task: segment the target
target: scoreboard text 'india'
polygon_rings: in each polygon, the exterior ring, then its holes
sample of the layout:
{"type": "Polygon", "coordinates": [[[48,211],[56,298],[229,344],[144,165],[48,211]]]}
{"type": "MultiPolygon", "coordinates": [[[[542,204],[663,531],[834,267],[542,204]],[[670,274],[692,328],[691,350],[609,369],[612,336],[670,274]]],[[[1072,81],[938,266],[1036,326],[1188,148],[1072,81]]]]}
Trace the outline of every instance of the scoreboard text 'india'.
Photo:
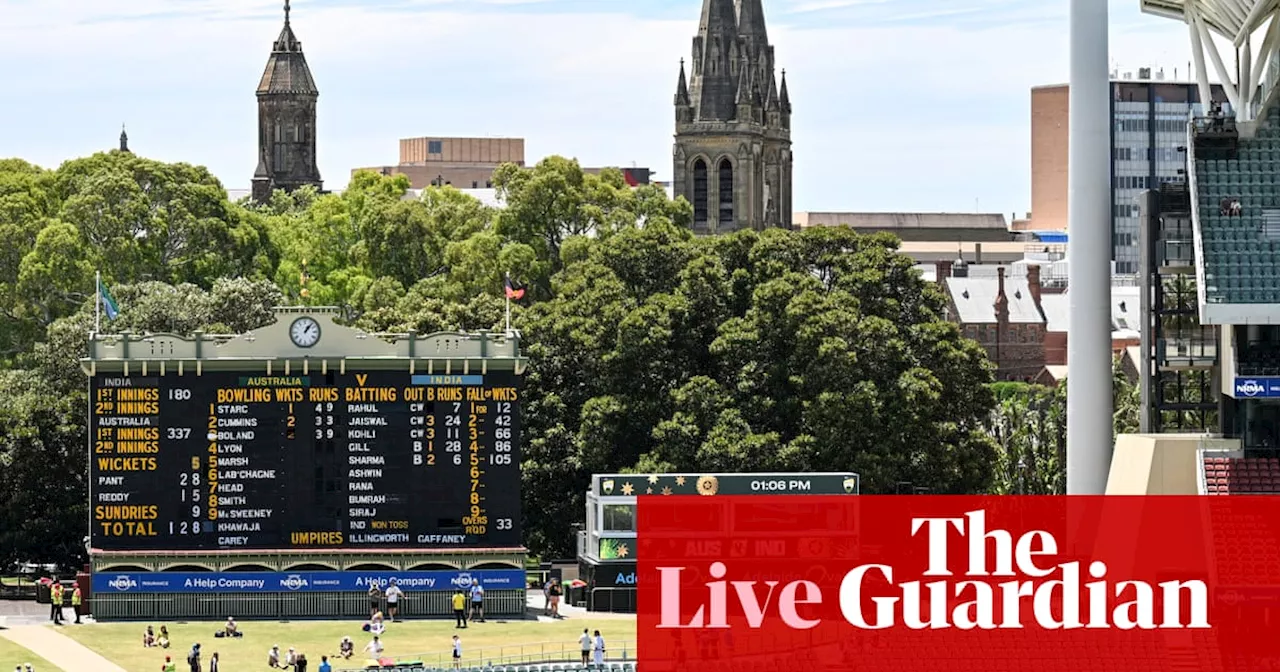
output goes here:
{"type": "Polygon", "coordinates": [[[492,370],[482,375],[439,375],[381,371],[287,375],[218,371],[192,375],[126,375],[101,373],[90,378],[91,448],[90,458],[92,546],[102,550],[177,550],[521,547],[519,417],[520,375],[492,370]]]}

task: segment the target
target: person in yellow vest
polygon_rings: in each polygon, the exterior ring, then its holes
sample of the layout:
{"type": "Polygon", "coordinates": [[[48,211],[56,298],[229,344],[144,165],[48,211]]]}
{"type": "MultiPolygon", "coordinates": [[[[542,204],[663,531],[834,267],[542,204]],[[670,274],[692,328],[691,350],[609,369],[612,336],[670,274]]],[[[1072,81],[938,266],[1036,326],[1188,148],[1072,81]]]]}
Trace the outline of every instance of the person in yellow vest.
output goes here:
{"type": "Polygon", "coordinates": [[[51,586],[50,596],[51,602],[51,620],[56,625],[62,624],[62,612],[63,588],[56,578],[55,578],[51,586]]]}
{"type": "Polygon", "coordinates": [[[164,664],[162,668],[162,672],[176,672],[176,664],[170,659],[172,657],[166,656],[164,664]]]}
{"type": "Polygon", "coordinates": [[[465,609],[466,605],[466,598],[461,589],[458,589],[453,596],[451,601],[455,616],[455,628],[467,628],[467,618],[465,609]]]}
{"type": "Polygon", "coordinates": [[[78,583],[74,588],[72,594],[72,604],[75,615],[75,624],[81,624],[82,591],[78,583]]]}

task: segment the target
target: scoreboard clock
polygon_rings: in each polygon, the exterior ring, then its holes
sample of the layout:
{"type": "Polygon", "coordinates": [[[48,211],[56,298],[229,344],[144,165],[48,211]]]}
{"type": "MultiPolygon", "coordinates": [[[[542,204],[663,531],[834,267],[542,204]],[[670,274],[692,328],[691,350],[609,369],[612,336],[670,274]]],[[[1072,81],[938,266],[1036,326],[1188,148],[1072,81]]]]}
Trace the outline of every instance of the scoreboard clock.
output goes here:
{"type": "MultiPolygon", "coordinates": [[[[195,550],[365,548],[514,548],[522,546],[520,511],[520,376],[510,372],[489,372],[484,375],[426,375],[384,371],[291,375],[205,371],[202,375],[91,376],[91,544],[101,550],[195,550]]],[[[303,316],[290,324],[289,336],[298,347],[313,347],[322,337],[319,323],[303,316]]]]}

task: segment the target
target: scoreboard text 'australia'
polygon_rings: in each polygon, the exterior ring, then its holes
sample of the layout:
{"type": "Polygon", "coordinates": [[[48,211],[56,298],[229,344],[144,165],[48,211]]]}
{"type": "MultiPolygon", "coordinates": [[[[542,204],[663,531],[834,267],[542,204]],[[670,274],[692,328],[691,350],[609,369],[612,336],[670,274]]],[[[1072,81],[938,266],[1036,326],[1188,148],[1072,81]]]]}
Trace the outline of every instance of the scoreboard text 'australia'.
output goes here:
{"type": "Polygon", "coordinates": [[[195,550],[520,547],[520,376],[510,371],[490,371],[482,375],[439,375],[381,371],[288,375],[219,371],[182,375],[131,375],[100,373],[90,378],[90,457],[92,546],[102,550],[195,550]]]}

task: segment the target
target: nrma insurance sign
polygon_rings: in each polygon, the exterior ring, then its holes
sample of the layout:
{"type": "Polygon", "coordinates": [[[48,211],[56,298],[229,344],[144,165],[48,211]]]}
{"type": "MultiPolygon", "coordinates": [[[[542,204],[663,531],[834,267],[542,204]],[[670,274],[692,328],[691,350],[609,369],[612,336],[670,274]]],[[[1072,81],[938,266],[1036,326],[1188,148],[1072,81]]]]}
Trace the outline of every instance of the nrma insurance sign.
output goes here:
{"type": "Polygon", "coordinates": [[[1236,378],[1233,386],[1234,398],[1280,398],[1280,377],[1266,377],[1264,378],[1236,378]]]}
{"type": "Polygon", "coordinates": [[[364,592],[374,585],[384,588],[393,582],[406,591],[454,591],[467,588],[478,582],[485,590],[524,590],[527,584],[525,571],[518,569],[498,569],[469,571],[343,572],[278,573],[270,572],[213,572],[201,573],[175,572],[95,574],[92,579],[93,591],[97,593],[270,593],[296,592],[364,592]]]}

